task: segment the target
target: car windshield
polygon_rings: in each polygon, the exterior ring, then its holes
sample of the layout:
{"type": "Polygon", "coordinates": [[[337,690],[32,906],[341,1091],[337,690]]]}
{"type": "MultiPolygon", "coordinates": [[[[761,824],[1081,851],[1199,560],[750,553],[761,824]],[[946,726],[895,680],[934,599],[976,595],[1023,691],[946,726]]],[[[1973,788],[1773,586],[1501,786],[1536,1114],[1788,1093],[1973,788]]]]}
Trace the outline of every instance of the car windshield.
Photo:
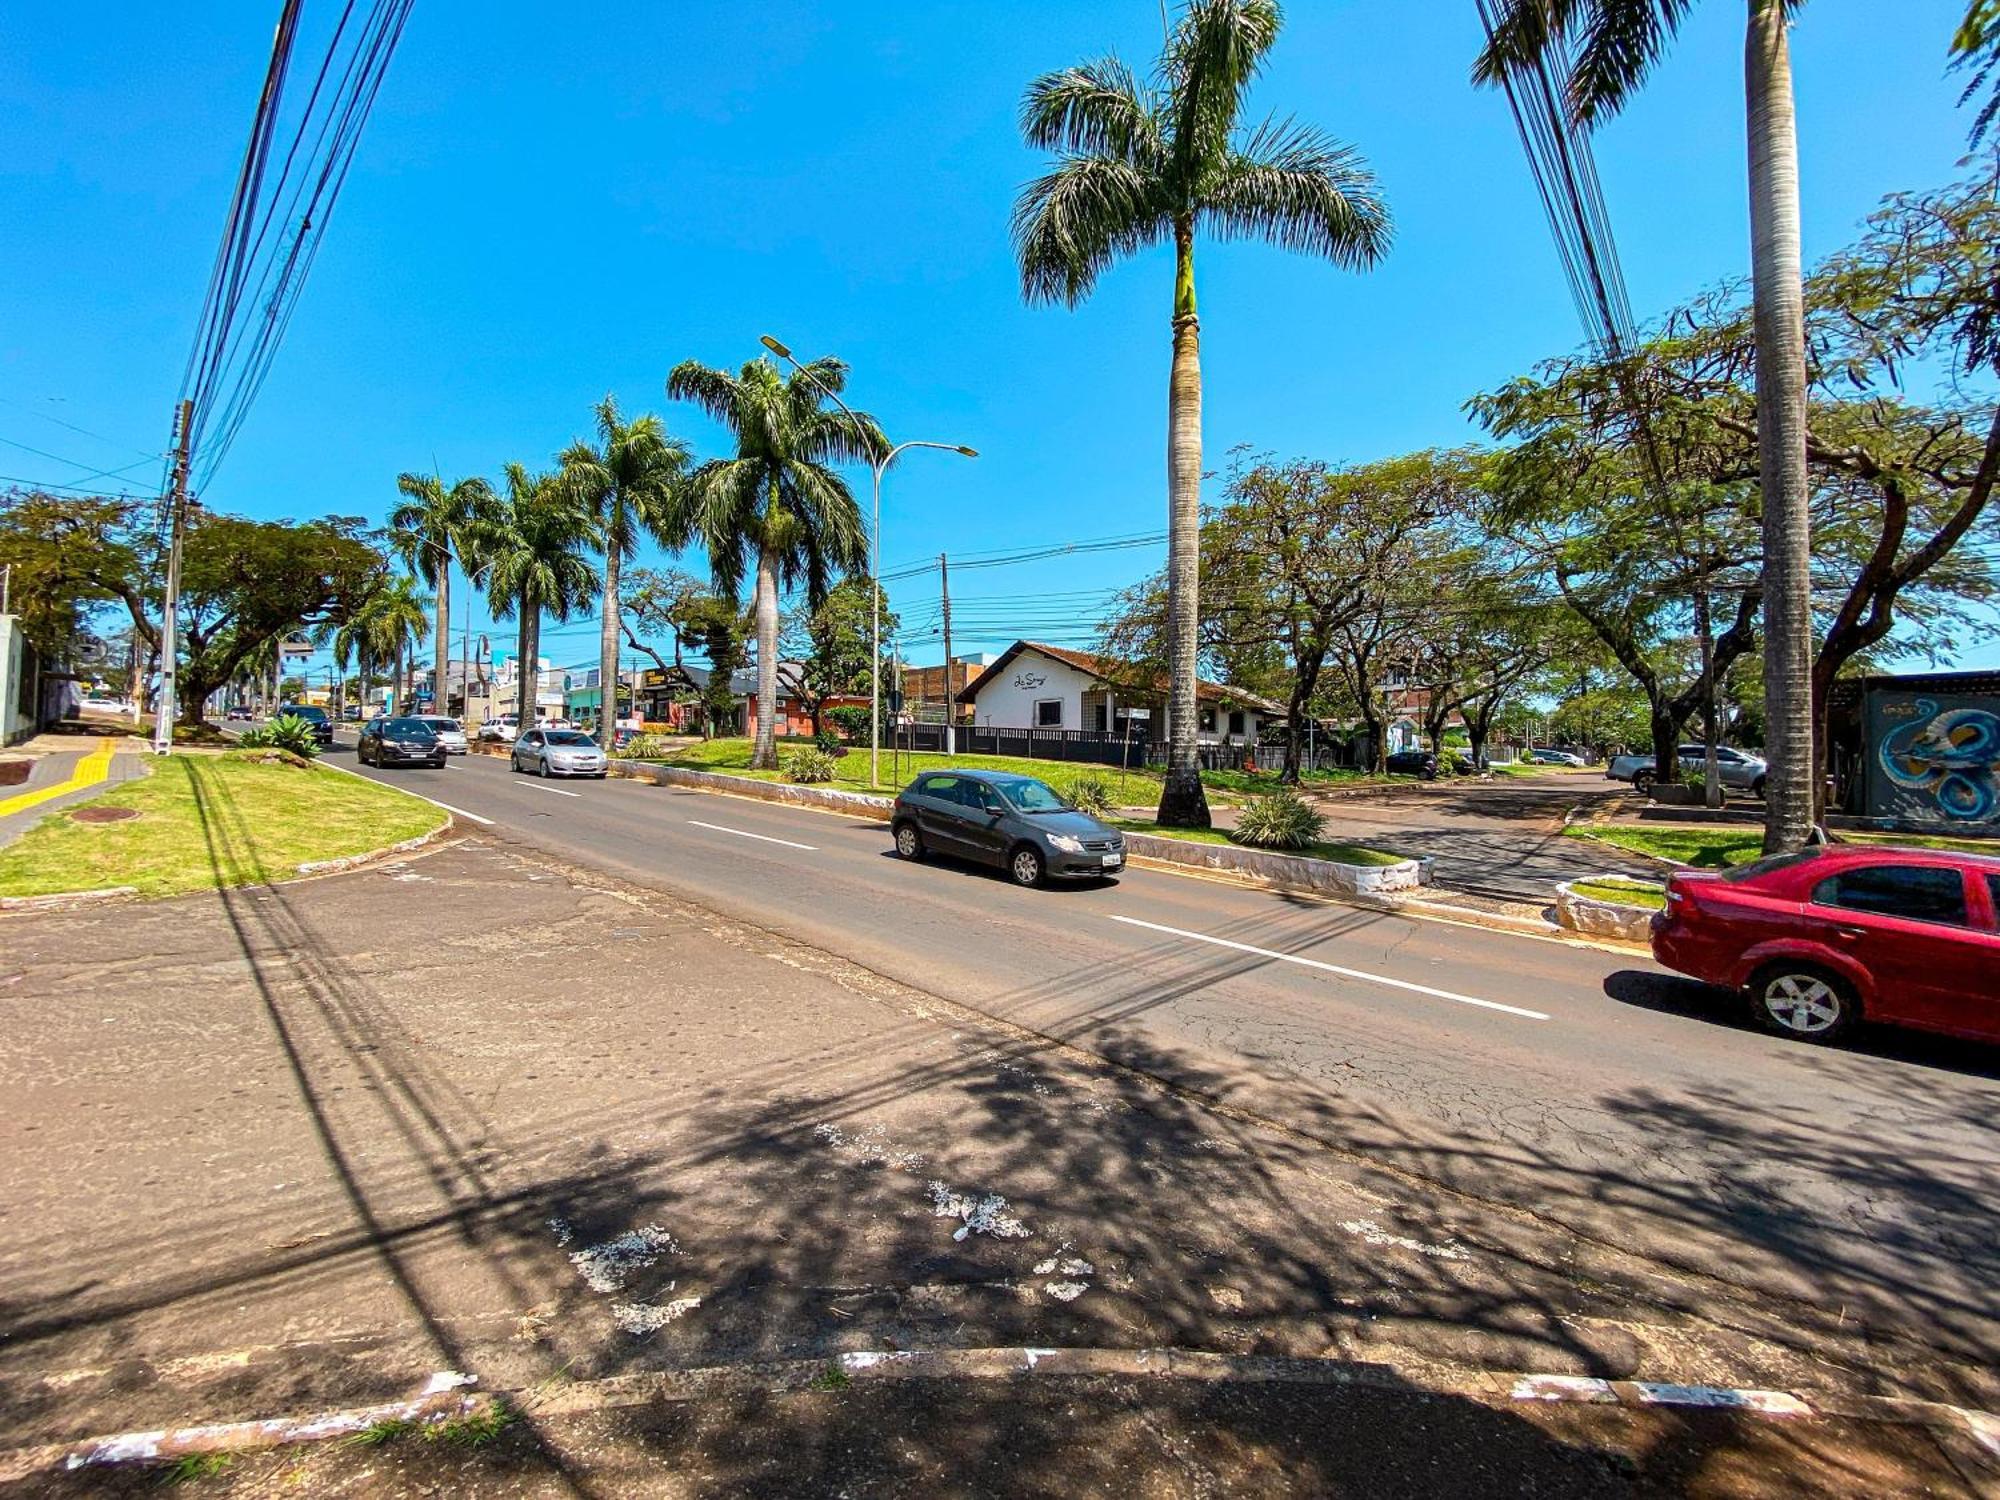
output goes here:
{"type": "Polygon", "coordinates": [[[415,720],[391,720],[383,725],[382,734],[384,738],[418,741],[433,739],[435,735],[427,725],[415,720]]]}
{"type": "Polygon", "coordinates": [[[1073,806],[1052,788],[1037,780],[1024,778],[1019,780],[999,783],[999,788],[1007,801],[1022,813],[1047,813],[1073,810],[1073,806]]]}
{"type": "Polygon", "coordinates": [[[326,719],[326,715],[324,710],[315,706],[295,706],[284,710],[285,713],[310,720],[318,721],[326,719]]]}
{"type": "Polygon", "coordinates": [[[552,746],[586,748],[596,748],[595,743],[588,735],[575,731],[558,730],[546,732],[546,742],[552,746]]]}
{"type": "Polygon", "coordinates": [[[427,718],[424,722],[440,733],[460,732],[461,724],[456,720],[448,718],[427,718]]]}
{"type": "Polygon", "coordinates": [[[1800,850],[1774,855],[1724,871],[1721,878],[1730,882],[1740,882],[1807,862],[1819,857],[1822,846],[1810,846],[1800,850]]]}

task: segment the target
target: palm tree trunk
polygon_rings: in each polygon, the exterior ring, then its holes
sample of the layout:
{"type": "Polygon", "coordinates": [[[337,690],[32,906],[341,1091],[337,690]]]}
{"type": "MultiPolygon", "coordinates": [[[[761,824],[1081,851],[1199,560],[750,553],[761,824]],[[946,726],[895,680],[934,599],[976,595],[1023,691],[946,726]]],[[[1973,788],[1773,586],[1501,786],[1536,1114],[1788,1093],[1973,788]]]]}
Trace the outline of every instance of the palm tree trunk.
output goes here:
{"type": "Polygon", "coordinates": [[[756,626],[758,647],[757,708],[751,769],[775,769],[777,765],[775,742],[775,715],[778,675],[778,597],[776,556],[767,547],[759,550],[755,595],[756,626]]]}
{"type": "Polygon", "coordinates": [[[1778,852],[1803,846],[1813,823],[1815,768],[1811,683],[1810,538],[1806,452],[1806,387],[1796,127],[1783,0],[1750,0],[1746,64],[1760,480],[1764,550],[1765,688],[1766,746],[1769,760],[1764,851],[1778,852]]]}
{"type": "Polygon", "coordinates": [[[531,635],[531,621],[537,613],[524,592],[518,606],[519,622],[517,641],[517,687],[516,696],[517,736],[532,726],[536,675],[533,654],[536,644],[531,635]]]}
{"type": "Polygon", "coordinates": [[[441,715],[449,714],[447,675],[449,656],[449,599],[451,555],[447,547],[438,563],[435,596],[435,657],[431,713],[441,715]]]}
{"type": "Polygon", "coordinates": [[[1199,333],[1193,277],[1193,224],[1176,225],[1176,283],[1168,422],[1169,557],[1168,568],[1169,757],[1157,820],[1162,827],[1207,828],[1211,822],[1198,764],[1198,644],[1199,494],[1202,456],[1199,333]]]}
{"type": "Polygon", "coordinates": [[[619,590],[622,548],[618,545],[614,528],[607,528],[600,647],[600,705],[598,738],[608,753],[615,742],[617,706],[617,677],[620,641],[619,626],[620,613],[619,590]]]}

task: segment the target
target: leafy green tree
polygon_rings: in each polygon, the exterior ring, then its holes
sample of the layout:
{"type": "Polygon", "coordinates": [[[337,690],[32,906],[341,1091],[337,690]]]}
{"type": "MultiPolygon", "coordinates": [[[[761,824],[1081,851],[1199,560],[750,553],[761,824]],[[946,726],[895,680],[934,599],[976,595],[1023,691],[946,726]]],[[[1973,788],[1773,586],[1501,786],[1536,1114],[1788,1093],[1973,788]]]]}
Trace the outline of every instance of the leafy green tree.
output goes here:
{"type": "MultiPolygon", "coordinates": [[[[108,604],[125,604],[149,570],[155,551],[143,506],[129,500],[93,497],[58,497],[41,491],[14,489],[0,495],[0,563],[9,569],[9,607],[28,641],[48,655],[62,656],[86,627],[92,615],[108,604]]],[[[157,635],[143,637],[148,648],[157,650],[157,635]]]]}
{"type": "Polygon", "coordinates": [[[518,620],[516,710],[524,727],[534,721],[541,623],[544,613],[564,622],[596,594],[601,580],[584,554],[601,545],[601,533],[595,518],[577,496],[551,476],[532,474],[518,462],[505,465],[506,492],[490,520],[476,529],[473,540],[474,566],[485,569],[489,610],[496,621],[518,620]]]}
{"type": "Polygon", "coordinates": [[[824,603],[834,575],[863,567],[866,551],[865,528],[849,486],[831,464],[868,459],[887,450],[874,418],[827,406],[827,390],[839,394],[846,384],[847,366],[837,359],[820,359],[784,378],[767,358],[747,362],[736,376],[689,359],[673,369],[666,384],[669,396],[692,402],[735,435],[736,454],[702,463],[678,490],[669,537],[675,547],[699,542],[706,550],[717,590],[735,599],[754,555],[758,701],[751,766],[776,770],[775,727],[780,589],[802,588],[809,611],[824,603]]]}
{"type": "Polygon", "coordinates": [[[1276,0],[1190,0],[1170,33],[1152,85],[1142,84],[1113,56],[1042,76],[1029,85],[1022,107],[1022,130],[1029,146],[1056,153],[1054,169],[1025,188],[1015,208],[1014,231],[1025,299],[1079,304],[1114,261],[1170,239],[1176,252],[1168,422],[1170,760],[1157,819],[1163,826],[1209,826],[1197,755],[1201,402],[1194,250],[1198,230],[1228,238],[1257,238],[1352,267],[1370,266],[1388,247],[1390,221],[1371,174],[1353,149],[1290,119],[1270,118],[1248,131],[1240,126],[1248,89],[1268,58],[1281,26],[1276,0]]]}
{"type": "MultiPolygon", "coordinates": [[[[881,639],[893,639],[900,621],[887,605],[886,592],[873,587],[866,576],[851,576],[831,589],[818,608],[792,614],[781,631],[781,649],[785,659],[795,663],[798,693],[810,716],[815,736],[824,732],[827,700],[836,697],[870,693],[872,680],[870,667],[874,634],[871,609],[880,593],[881,639]]],[[[883,682],[889,681],[887,656],[880,662],[883,682]]],[[[868,713],[860,711],[864,734],[868,713]]]]}
{"type": "Polygon", "coordinates": [[[601,733],[608,735],[615,725],[621,626],[621,572],[646,536],[664,542],[671,524],[671,500],[690,458],[686,443],[667,435],[659,417],[648,413],[625,422],[613,396],[607,394],[595,407],[596,442],[580,439],[560,454],[560,479],[595,520],[604,557],[600,633],[601,733]]]}
{"type": "MultiPolygon", "coordinates": [[[[1767,745],[1770,757],[1765,847],[1772,852],[1805,844],[1814,822],[1816,783],[1811,682],[1811,544],[1807,458],[1807,371],[1795,112],[1787,32],[1801,0],[1747,0],[1745,67],[1759,448],[1757,467],[1761,491],[1767,745]]],[[[1569,65],[1565,85],[1571,114],[1584,125],[1615,114],[1634,94],[1670,45],[1694,0],[1499,0],[1499,18],[1474,75],[1493,84],[1517,69],[1569,65]]]]}
{"type": "MultiPolygon", "coordinates": [[[[406,499],[390,513],[390,543],[400,558],[434,592],[435,628],[432,636],[435,649],[432,712],[448,713],[448,665],[450,653],[450,569],[455,557],[463,566],[480,525],[491,518],[499,502],[485,479],[469,477],[447,487],[439,476],[406,472],[398,476],[397,488],[406,499]]],[[[409,707],[399,699],[398,708],[409,707]]]]}
{"type": "Polygon", "coordinates": [[[1996,84],[1980,108],[1971,131],[1971,143],[1977,149],[2000,110],[2000,68],[2000,0],[1969,0],[1966,14],[1953,39],[1951,49],[1953,67],[1971,72],[1961,103],[1968,102],[1991,82],[1996,84]]]}

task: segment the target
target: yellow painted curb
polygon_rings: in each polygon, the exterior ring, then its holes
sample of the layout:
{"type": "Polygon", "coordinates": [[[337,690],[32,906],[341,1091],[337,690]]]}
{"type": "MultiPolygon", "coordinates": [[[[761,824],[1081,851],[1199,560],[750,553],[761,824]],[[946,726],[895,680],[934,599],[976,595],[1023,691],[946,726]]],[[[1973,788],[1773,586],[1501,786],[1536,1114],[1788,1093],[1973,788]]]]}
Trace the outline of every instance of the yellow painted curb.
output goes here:
{"type": "Polygon", "coordinates": [[[69,779],[63,782],[21,793],[0,801],[0,817],[26,811],[61,796],[101,783],[106,780],[116,741],[110,738],[99,740],[98,747],[81,758],[69,779]]]}

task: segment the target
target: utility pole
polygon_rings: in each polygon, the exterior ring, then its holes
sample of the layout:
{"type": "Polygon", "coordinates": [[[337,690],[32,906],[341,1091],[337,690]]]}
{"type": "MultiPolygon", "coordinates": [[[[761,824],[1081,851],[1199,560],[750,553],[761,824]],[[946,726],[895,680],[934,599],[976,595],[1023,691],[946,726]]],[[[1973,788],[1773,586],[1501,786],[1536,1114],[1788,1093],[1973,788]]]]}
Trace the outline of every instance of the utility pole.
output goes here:
{"type": "Polygon", "coordinates": [[[952,667],[951,621],[947,555],[940,552],[941,606],[944,661],[943,671],[945,694],[945,723],[944,748],[947,755],[955,755],[955,693],[953,688],[954,678],[952,667]]]}
{"type": "Polygon", "coordinates": [[[169,549],[161,631],[161,683],[155,707],[156,719],[153,749],[158,754],[171,754],[173,724],[178,712],[177,689],[177,614],[185,517],[193,400],[184,398],[176,410],[173,461],[168,499],[169,513],[169,549]]]}

